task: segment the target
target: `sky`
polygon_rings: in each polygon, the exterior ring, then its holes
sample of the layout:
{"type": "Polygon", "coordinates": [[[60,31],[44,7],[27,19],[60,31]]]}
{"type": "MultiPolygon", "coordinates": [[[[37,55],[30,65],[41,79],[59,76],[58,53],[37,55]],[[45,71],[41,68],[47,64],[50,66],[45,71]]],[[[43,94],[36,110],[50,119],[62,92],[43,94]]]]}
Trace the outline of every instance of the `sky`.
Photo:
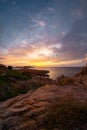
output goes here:
{"type": "Polygon", "coordinates": [[[0,63],[7,64],[5,65],[21,66],[23,65],[40,66],[83,66],[87,60],[87,0],[0,0],[0,63]]]}

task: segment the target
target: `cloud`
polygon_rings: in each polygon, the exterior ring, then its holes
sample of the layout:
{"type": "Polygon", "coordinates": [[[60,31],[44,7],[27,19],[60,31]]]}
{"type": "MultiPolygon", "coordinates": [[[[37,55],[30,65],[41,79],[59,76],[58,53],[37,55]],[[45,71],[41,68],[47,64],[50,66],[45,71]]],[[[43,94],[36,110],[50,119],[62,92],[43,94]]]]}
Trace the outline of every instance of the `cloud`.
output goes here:
{"type": "Polygon", "coordinates": [[[6,59],[4,57],[0,57],[0,60],[6,59]]]}
{"type": "MultiPolygon", "coordinates": [[[[61,53],[57,53],[60,52],[61,52],[63,46],[59,43],[55,44],[51,44],[51,45],[42,43],[31,45],[27,43],[24,47],[22,44],[24,43],[21,43],[21,46],[17,46],[12,48],[11,46],[10,50],[9,48],[7,54],[5,56],[6,59],[3,59],[4,63],[8,65],[10,64],[13,65],[29,65],[44,66],[62,66],[60,65],[64,66],[75,65],[79,65],[81,61],[81,59],[71,59],[71,58],[69,59],[67,54],[65,53],[67,52],[61,53]],[[54,50],[54,46],[56,49],[58,50],[54,50]],[[58,54],[59,55],[54,55],[54,54],[58,54]]],[[[70,53],[69,51],[68,55],[70,53]]]]}
{"type": "Polygon", "coordinates": [[[87,54],[85,54],[84,62],[85,60],[87,63],[87,54]]]}
{"type": "Polygon", "coordinates": [[[42,27],[46,25],[47,24],[43,21],[38,21],[37,24],[42,27]]]}
{"type": "Polygon", "coordinates": [[[77,65],[77,66],[83,63],[81,62],[84,57],[85,54],[87,54],[87,31],[86,33],[87,27],[85,22],[84,24],[84,20],[79,20],[73,23],[71,28],[69,32],[67,33],[60,33],[58,34],[54,37],[48,37],[41,39],[38,42],[34,43],[36,42],[28,43],[32,40],[30,38],[29,42],[28,39],[21,42],[22,43],[17,43],[17,45],[9,48],[7,53],[6,60],[4,60],[6,64],[20,65],[20,64],[24,65],[22,64],[30,65],[28,64],[35,65],[47,65],[58,66],[58,65],[60,66],[77,65]]]}
{"type": "Polygon", "coordinates": [[[14,56],[17,57],[23,57],[27,55],[29,53],[33,52],[33,50],[32,46],[31,46],[27,44],[25,45],[27,46],[20,45],[22,46],[17,46],[9,48],[8,51],[8,55],[14,56]]]}
{"type": "Polygon", "coordinates": [[[54,12],[56,10],[54,8],[50,7],[48,7],[48,11],[50,12],[54,12]]]}
{"type": "Polygon", "coordinates": [[[83,13],[82,9],[77,9],[72,12],[72,16],[74,16],[74,18],[79,19],[77,18],[82,18],[83,17],[83,13]]]}
{"type": "Polygon", "coordinates": [[[7,46],[4,44],[0,42],[0,49],[7,49],[7,46]]]}
{"type": "Polygon", "coordinates": [[[46,26],[46,25],[45,21],[34,19],[32,17],[32,21],[37,25],[34,26],[38,26],[42,27],[46,26]]]}
{"type": "Polygon", "coordinates": [[[49,45],[49,48],[54,48],[61,49],[62,48],[62,44],[61,43],[57,43],[55,44],[49,45]]]}
{"type": "Polygon", "coordinates": [[[83,18],[83,19],[78,20],[73,23],[71,28],[70,31],[59,41],[62,43],[62,47],[61,49],[62,53],[62,57],[63,57],[63,55],[66,60],[71,59],[71,60],[76,59],[83,59],[84,56],[87,52],[87,18],[83,18]]]}
{"type": "Polygon", "coordinates": [[[14,65],[23,64],[21,65],[25,64],[30,65],[28,64],[35,65],[42,65],[43,62],[43,66],[46,62],[47,64],[48,66],[48,63],[50,63],[55,60],[56,55],[53,55],[57,53],[54,52],[54,48],[57,48],[59,50],[61,48],[61,44],[60,43],[58,44],[53,45],[55,44],[53,44],[49,45],[51,44],[47,44],[47,41],[43,41],[37,44],[28,44],[30,43],[24,40],[23,42],[18,45],[18,43],[16,46],[12,47],[9,48],[7,52],[4,56],[7,58],[5,60],[4,58],[4,63],[7,64],[12,64],[14,65]]]}
{"type": "Polygon", "coordinates": [[[12,5],[16,5],[17,4],[16,1],[12,1],[12,5]]]}
{"type": "Polygon", "coordinates": [[[87,17],[87,0],[80,0],[78,5],[72,12],[72,16],[74,16],[74,18],[79,19],[81,19],[85,17],[86,15],[87,17]]]}

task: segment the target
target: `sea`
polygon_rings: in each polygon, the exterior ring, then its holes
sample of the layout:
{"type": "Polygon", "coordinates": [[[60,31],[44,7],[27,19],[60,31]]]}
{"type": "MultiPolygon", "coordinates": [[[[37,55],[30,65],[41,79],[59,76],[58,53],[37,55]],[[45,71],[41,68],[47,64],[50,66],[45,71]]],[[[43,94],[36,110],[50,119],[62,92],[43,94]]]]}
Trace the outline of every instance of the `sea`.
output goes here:
{"type": "Polygon", "coordinates": [[[49,72],[49,77],[53,79],[55,79],[60,76],[62,75],[70,77],[74,76],[74,75],[80,71],[82,67],[38,67],[35,69],[42,70],[48,70],[49,72]]]}

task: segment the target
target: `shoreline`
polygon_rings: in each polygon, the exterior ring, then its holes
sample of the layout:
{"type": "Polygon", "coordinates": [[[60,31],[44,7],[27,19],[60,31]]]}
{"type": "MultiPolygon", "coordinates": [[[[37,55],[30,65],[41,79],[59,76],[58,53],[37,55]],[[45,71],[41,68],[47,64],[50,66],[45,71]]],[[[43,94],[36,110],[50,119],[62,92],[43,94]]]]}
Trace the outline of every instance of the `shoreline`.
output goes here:
{"type": "Polygon", "coordinates": [[[58,77],[54,79],[49,76],[50,74],[48,70],[40,70],[42,69],[38,70],[33,68],[29,68],[15,69],[13,67],[7,68],[6,66],[2,65],[1,69],[0,78],[0,83],[2,87],[0,89],[0,94],[1,96],[0,101],[4,101],[8,99],[19,95],[27,92],[33,89],[38,89],[38,88],[48,84],[51,85],[63,86],[70,85],[75,85],[73,86],[79,85],[83,86],[84,85],[86,86],[87,85],[86,81],[84,81],[86,70],[87,72],[87,67],[82,68],[78,74],[73,76],[66,76],[62,74],[59,75],[61,76],[56,76],[58,77]],[[83,73],[84,71],[84,74],[81,73],[83,73]],[[84,70],[85,68],[85,71],[84,70]],[[5,90],[7,91],[4,91],[5,90]]]}

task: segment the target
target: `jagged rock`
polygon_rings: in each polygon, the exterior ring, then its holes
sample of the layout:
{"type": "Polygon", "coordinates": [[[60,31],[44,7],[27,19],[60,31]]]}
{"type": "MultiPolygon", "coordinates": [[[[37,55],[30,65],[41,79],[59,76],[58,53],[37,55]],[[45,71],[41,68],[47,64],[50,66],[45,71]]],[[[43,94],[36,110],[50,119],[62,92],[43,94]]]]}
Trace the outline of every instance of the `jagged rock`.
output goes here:
{"type": "Polygon", "coordinates": [[[81,84],[82,84],[82,85],[87,87],[87,67],[84,67],[81,71],[74,76],[73,79],[76,85],[81,84]]]}
{"type": "Polygon", "coordinates": [[[74,81],[73,78],[67,77],[66,77],[63,75],[62,75],[58,77],[56,81],[56,84],[59,85],[63,86],[66,85],[74,85],[74,81]]]}
{"type": "Polygon", "coordinates": [[[81,68],[83,69],[78,73],[72,77],[67,77],[63,75],[59,76],[56,80],[56,84],[62,86],[69,85],[73,85],[78,86],[76,85],[80,86],[78,85],[82,86],[86,86],[87,88],[87,67],[83,67],[85,68],[81,68]]]}

